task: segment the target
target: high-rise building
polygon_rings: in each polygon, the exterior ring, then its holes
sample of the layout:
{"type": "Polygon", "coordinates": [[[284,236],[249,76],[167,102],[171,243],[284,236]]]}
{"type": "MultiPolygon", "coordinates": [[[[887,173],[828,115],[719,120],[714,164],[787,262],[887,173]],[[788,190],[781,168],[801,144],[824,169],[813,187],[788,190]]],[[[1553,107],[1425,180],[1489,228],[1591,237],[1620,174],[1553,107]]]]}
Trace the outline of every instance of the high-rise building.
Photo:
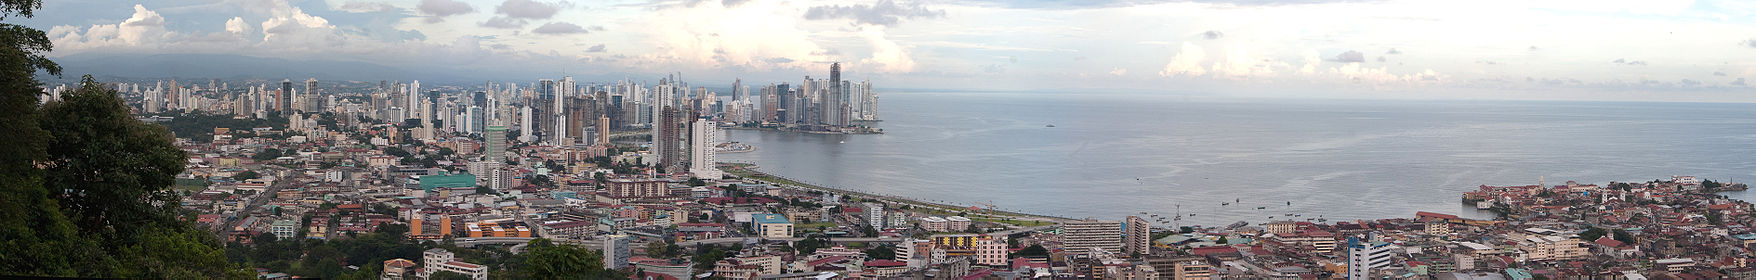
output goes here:
{"type": "Polygon", "coordinates": [[[603,243],[603,256],[605,268],[614,270],[626,267],[629,263],[629,259],[631,255],[631,250],[629,242],[629,237],[626,235],[617,234],[604,236],[603,243]]]}
{"type": "Polygon", "coordinates": [[[1391,247],[1389,243],[1378,241],[1373,234],[1368,234],[1364,241],[1357,236],[1349,237],[1347,241],[1348,265],[1348,279],[1371,279],[1371,273],[1373,269],[1388,266],[1392,259],[1391,247]]]}
{"type": "Polygon", "coordinates": [[[1088,252],[1092,249],[1101,249],[1112,253],[1121,252],[1123,247],[1122,234],[1123,225],[1120,221],[1106,220],[1099,220],[1088,218],[1083,220],[1079,220],[1063,223],[1063,244],[1067,251],[1078,253],[1088,252]]]}
{"type": "Polygon", "coordinates": [[[840,72],[841,68],[839,63],[832,63],[830,70],[830,80],[827,86],[828,90],[827,95],[822,98],[822,123],[830,125],[845,125],[843,109],[844,93],[840,76],[840,72]]]}
{"type": "Polygon", "coordinates": [[[284,79],[281,85],[281,89],[277,97],[276,107],[282,116],[290,116],[292,113],[292,84],[289,79],[284,79]]]}
{"type": "Polygon", "coordinates": [[[503,189],[503,175],[500,166],[504,164],[504,157],[507,139],[505,134],[506,128],[504,125],[497,124],[486,127],[484,138],[484,148],[483,155],[484,167],[490,171],[487,175],[489,181],[489,185],[492,189],[499,190],[503,189]]]}
{"type": "Polygon", "coordinates": [[[1151,243],[1150,225],[1146,219],[1135,216],[1128,216],[1125,220],[1126,229],[1124,233],[1124,253],[1147,255],[1150,253],[1151,243]]]}
{"type": "Polygon", "coordinates": [[[715,145],[718,135],[718,128],[715,121],[704,119],[698,119],[690,126],[692,130],[690,140],[690,173],[697,178],[705,178],[709,180],[722,178],[722,172],[716,168],[716,156],[715,145]]]}
{"type": "Polygon", "coordinates": [[[875,229],[882,229],[886,227],[884,216],[885,215],[884,204],[869,202],[865,204],[865,215],[870,226],[875,229]]]}
{"type": "Polygon", "coordinates": [[[321,96],[317,90],[318,85],[316,78],[309,78],[305,83],[305,87],[303,91],[303,107],[299,108],[304,112],[309,113],[321,111],[321,96]]]}
{"type": "Polygon", "coordinates": [[[658,135],[653,136],[654,142],[653,148],[659,158],[659,163],[669,172],[678,172],[680,167],[686,162],[681,156],[681,149],[679,141],[680,131],[683,125],[681,113],[675,107],[665,106],[660,113],[659,119],[655,124],[655,131],[658,135]]]}
{"type": "Polygon", "coordinates": [[[597,134],[597,145],[610,145],[610,133],[611,121],[608,115],[600,115],[599,120],[596,126],[597,134]]]}

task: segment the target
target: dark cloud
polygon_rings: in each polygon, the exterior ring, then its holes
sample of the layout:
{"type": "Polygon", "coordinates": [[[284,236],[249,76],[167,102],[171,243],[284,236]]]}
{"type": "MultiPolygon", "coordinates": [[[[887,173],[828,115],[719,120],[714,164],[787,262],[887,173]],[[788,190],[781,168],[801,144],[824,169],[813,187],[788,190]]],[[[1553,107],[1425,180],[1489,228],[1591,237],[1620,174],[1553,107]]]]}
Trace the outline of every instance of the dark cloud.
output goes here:
{"type": "Polygon", "coordinates": [[[592,31],[605,31],[605,29],[603,26],[599,25],[600,26],[591,26],[589,29],[592,31]]]}
{"type": "Polygon", "coordinates": [[[550,22],[536,28],[531,31],[540,34],[550,34],[554,35],[565,34],[572,34],[587,33],[587,30],[580,26],[574,24],[563,22],[550,22]]]}
{"type": "Polygon", "coordinates": [[[512,18],[537,19],[547,19],[552,17],[557,13],[560,8],[560,4],[539,2],[530,0],[507,0],[496,8],[496,13],[505,15],[512,18]]]}
{"type": "Polygon", "coordinates": [[[485,27],[507,29],[514,29],[521,28],[529,22],[523,19],[496,16],[485,22],[480,23],[479,26],[485,27]]]}
{"type": "Polygon", "coordinates": [[[722,0],[721,4],[725,7],[734,7],[738,6],[747,2],[749,2],[749,0],[722,0]]]}
{"type": "Polygon", "coordinates": [[[1499,62],[1484,60],[1479,60],[1475,62],[1477,63],[1489,65],[1497,65],[1498,63],[1499,62]]]}
{"type": "Polygon", "coordinates": [[[598,44],[588,48],[586,52],[592,53],[605,52],[607,47],[603,44],[598,44]]]}
{"type": "Polygon", "coordinates": [[[1756,39],[1751,39],[1749,40],[1743,41],[1741,45],[1748,47],[1756,48],[1756,39]]]}
{"type": "Polygon", "coordinates": [[[397,10],[394,6],[386,3],[372,2],[363,2],[349,1],[338,7],[338,10],[355,13],[386,12],[397,10]]]}
{"type": "Polygon", "coordinates": [[[1631,61],[1627,63],[1626,64],[1626,65],[1635,66],[1646,66],[1647,64],[1646,62],[1642,61],[1631,61]]]}
{"type": "Polygon", "coordinates": [[[1386,62],[1386,57],[1382,56],[1379,56],[1375,59],[1379,62],[1386,62]]]}
{"type": "Polygon", "coordinates": [[[1357,51],[1351,50],[1339,54],[1330,60],[1333,61],[1347,63],[1356,63],[1365,62],[1365,58],[1363,54],[1357,51]]]}
{"type": "Polygon", "coordinates": [[[466,3],[450,0],[423,0],[417,5],[417,9],[424,14],[438,17],[442,17],[473,12],[475,9],[466,3]]]}
{"type": "Polygon", "coordinates": [[[776,64],[781,64],[794,62],[795,60],[789,58],[783,57],[774,57],[763,60],[766,62],[776,64]]]}
{"type": "Polygon", "coordinates": [[[1688,86],[1697,86],[1701,84],[1701,82],[1689,79],[1683,79],[1679,82],[1683,85],[1688,86]]]}
{"type": "Polygon", "coordinates": [[[1732,84],[1730,85],[1741,86],[1747,86],[1745,78],[1739,78],[1730,83],[1732,84]]]}
{"type": "Polygon", "coordinates": [[[1540,48],[1536,46],[1532,45],[1533,46],[1529,46],[1527,50],[1530,51],[1535,51],[1540,50],[1540,48]]]}
{"type": "Polygon", "coordinates": [[[1391,48],[1385,53],[1391,55],[1395,55],[1402,54],[1402,52],[1395,48],[1391,48]]]}
{"type": "Polygon", "coordinates": [[[1727,74],[1723,72],[1719,71],[1713,72],[1713,75],[1716,76],[1726,76],[1727,74]]]}
{"type": "Polygon", "coordinates": [[[919,3],[907,3],[899,4],[892,0],[881,0],[872,5],[858,4],[846,6],[837,5],[821,6],[815,6],[808,9],[805,15],[805,19],[816,20],[839,19],[852,19],[857,24],[892,26],[900,23],[901,19],[936,18],[945,16],[945,11],[930,9],[919,3]]]}
{"type": "Polygon", "coordinates": [[[1619,58],[1619,59],[1612,61],[1612,63],[1619,64],[1620,64],[1626,63],[1626,60],[1624,59],[1619,58]]]}
{"type": "Polygon", "coordinates": [[[1201,36],[1206,39],[1211,40],[1223,38],[1225,36],[1222,32],[1211,30],[1201,33],[1201,36]]]}

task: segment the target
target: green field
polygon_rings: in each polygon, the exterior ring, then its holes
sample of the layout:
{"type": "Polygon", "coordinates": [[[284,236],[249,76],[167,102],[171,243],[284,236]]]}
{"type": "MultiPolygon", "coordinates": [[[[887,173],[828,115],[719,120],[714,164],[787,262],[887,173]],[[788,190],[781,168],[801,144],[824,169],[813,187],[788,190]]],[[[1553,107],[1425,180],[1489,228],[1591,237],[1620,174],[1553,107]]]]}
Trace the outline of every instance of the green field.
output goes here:
{"type": "Polygon", "coordinates": [[[207,188],[211,184],[207,181],[202,179],[177,179],[173,190],[185,191],[198,192],[207,188]]]}

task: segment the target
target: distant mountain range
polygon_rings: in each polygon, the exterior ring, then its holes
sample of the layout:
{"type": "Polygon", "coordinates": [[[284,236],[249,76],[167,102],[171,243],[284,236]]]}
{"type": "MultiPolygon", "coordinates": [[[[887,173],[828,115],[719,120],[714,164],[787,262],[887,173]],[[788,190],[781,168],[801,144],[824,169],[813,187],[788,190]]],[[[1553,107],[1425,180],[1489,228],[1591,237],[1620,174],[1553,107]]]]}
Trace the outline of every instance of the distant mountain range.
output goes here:
{"type": "MultiPolygon", "coordinates": [[[[469,78],[446,71],[435,69],[420,69],[400,68],[358,61],[293,60],[233,55],[195,54],[120,55],[113,54],[79,54],[51,59],[63,67],[63,76],[59,81],[73,82],[86,73],[104,80],[119,78],[136,79],[210,79],[286,78],[300,80],[313,77],[322,80],[406,80],[416,79],[436,81],[476,81],[488,77],[475,77],[469,78]]],[[[43,75],[39,78],[47,82],[58,80],[51,76],[43,75]]]]}

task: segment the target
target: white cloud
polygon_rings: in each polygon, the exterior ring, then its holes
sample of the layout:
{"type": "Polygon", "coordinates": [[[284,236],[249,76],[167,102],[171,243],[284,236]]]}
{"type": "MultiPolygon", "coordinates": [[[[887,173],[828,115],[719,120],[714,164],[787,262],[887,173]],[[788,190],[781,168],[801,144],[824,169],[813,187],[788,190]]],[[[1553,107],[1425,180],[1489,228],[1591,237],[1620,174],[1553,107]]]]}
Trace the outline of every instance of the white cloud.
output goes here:
{"type": "Polygon", "coordinates": [[[1107,73],[1111,74],[1109,75],[1118,76],[1125,76],[1128,71],[1124,68],[1116,68],[1107,73]]]}
{"type": "Polygon", "coordinates": [[[137,4],[133,6],[134,12],[130,17],[116,24],[95,24],[85,29],[81,32],[80,28],[73,26],[57,26],[51,29],[48,33],[57,50],[80,50],[98,48],[124,46],[144,46],[149,47],[166,37],[175,36],[172,32],[166,31],[164,18],[157,12],[146,8],[142,5],[137,4]]]}
{"type": "Polygon", "coordinates": [[[1201,64],[1206,58],[1206,54],[1202,47],[1196,45],[1191,43],[1185,42],[1182,46],[1180,52],[1173,56],[1170,61],[1158,75],[1168,77],[1174,77],[1179,75],[1192,76],[1199,76],[1203,75],[1207,72],[1201,64]]]}
{"type": "Polygon", "coordinates": [[[225,28],[226,31],[237,35],[246,35],[253,32],[251,25],[245,22],[242,17],[234,17],[226,21],[225,28]]]}
{"type": "Polygon", "coordinates": [[[338,6],[333,9],[353,13],[389,12],[396,10],[396,7],[387,3],[374,2],[348,1],[339,6],[338,6]]]}
{"type": "Polygon", "coordinates": [[[871,68],[884,73],[901,73],[914,71],[916,63],[910,56],[906,48],[885,37],[884,26],[864,26],[859,34],[872,44],[873,52],[871,57],[861,60],[861,64],[868,64],[866,68],[871,68]]]}

